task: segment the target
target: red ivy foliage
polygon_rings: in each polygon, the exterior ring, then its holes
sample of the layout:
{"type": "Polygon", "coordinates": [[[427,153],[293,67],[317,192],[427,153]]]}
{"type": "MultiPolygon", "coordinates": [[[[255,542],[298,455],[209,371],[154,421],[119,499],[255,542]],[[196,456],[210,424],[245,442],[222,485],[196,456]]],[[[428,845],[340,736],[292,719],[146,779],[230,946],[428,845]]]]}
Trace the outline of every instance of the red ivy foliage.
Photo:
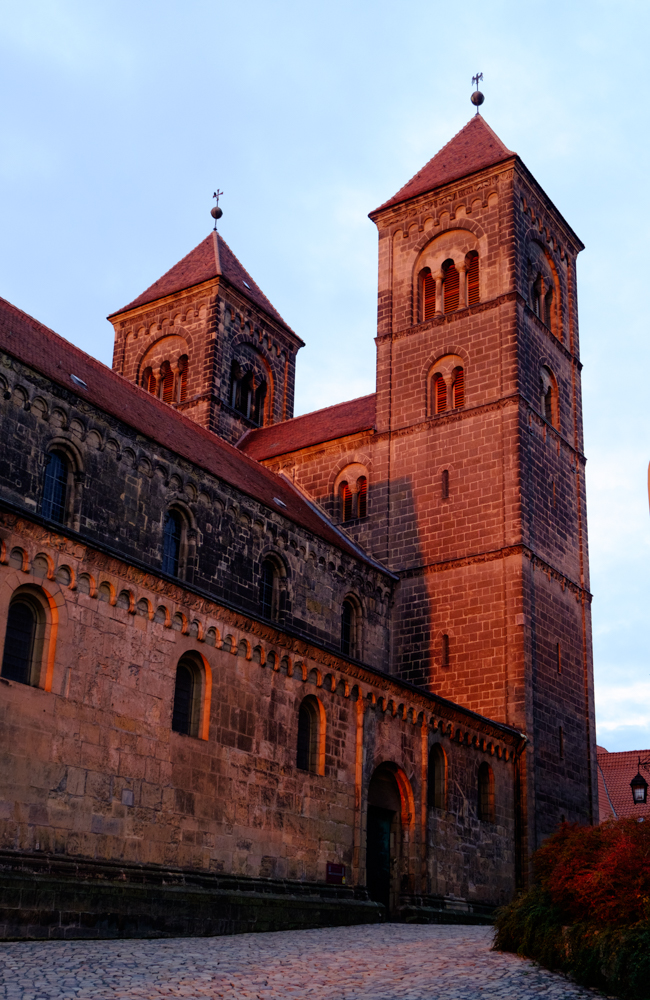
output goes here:
{"type": "Polygon", "coordinates": [[[568,918],[567,922],[593,921],[611,926],[629,925],[650,917],[650,823],[640,823],[633,819],[622,819],[591,827],[564,823],[555,835],[550,837],[536,853],[534,860],[536,874],[540,885],[568,918]]]}

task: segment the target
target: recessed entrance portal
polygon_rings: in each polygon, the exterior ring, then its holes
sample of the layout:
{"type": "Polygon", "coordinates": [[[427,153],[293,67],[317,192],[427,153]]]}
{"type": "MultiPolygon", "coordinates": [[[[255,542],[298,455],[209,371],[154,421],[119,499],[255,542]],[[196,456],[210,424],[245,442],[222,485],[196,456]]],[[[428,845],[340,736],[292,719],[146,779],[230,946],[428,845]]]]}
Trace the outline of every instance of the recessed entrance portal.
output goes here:
{"type": "Polygon", "coordinates": [[[396,905],[398,888],[396,881],[398,874],[398,858],[401,840],[401,815],[402,809],[400,791],[396,778],[389,765],[382,765],[375,772],[370,782],[368,794],[366,855],[366,884],[371,899],[385,905],[387,912],[392,911],[396,905]]]}

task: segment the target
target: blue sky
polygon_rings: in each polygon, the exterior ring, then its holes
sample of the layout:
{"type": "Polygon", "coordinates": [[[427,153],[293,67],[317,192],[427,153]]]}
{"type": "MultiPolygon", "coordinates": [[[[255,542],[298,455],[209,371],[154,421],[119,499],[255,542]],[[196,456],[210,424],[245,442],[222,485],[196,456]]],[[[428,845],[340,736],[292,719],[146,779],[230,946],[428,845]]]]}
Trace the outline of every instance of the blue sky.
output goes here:
{"type": "Polygon", "coordinates": [[[648,646],[650,539],[647,486],[650,433],[646,175],[650,169],[647,66],[650,14],[648,2],[494,2],[475,4],[328,0],[259,2],[40,0],[0,3],[0,97],[3,126],[0,147],[0,293],[106,363],[111,361],[112,330],[104,317],[140,292],[208,234],[214,187],[224,189],[222,234],[284,317],[308,344],[299,356],[296,413],[373,391],[377,236],[366,214],[392,194],[470,119],[471,75],[484,72],[485,118],[509,147],[517,151],[588,247],[578,261],[599,741],[612,750],[650,747],[650,661],[648,646]]]}

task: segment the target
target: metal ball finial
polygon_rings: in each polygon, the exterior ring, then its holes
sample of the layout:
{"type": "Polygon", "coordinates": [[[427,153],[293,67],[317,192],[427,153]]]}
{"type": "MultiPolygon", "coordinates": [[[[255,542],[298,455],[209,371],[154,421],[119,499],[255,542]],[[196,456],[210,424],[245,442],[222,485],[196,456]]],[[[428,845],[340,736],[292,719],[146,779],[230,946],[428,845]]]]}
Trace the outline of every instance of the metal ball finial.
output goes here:
{"type": "Polygon", "coordinates": [[[471,95],[471,102],[476,108],[476,114],[479,114],[479,106],[482,105],[485,99],[483,93],[478,89],[479,83],[483,78],[483,73],[478,73],[472,77],[472,84],[476,84],[476,90],[471,95]]]}
{"type": "Polygon", "coordinates": [[[216,199],[216,204],[211,210],[211,215],[214,220],[214,231],[217,232],[217,221],[222,217],[223,213],[222,209],[219,206],[219,198],[224,192],[218,189],[214,193],[212,197],[216,199]]]}

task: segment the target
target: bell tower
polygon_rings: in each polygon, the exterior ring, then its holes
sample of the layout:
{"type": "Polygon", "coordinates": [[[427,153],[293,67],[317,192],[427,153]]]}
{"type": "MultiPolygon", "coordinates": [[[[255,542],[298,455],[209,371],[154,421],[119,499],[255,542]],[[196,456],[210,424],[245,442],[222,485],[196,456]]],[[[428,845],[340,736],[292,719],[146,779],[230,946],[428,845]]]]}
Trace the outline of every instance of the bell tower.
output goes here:
{"type": "Polygon", "coordinates": [[[250,428],[269,426],[293,416],[296,353],[304,342],[292,331],[215,229],[189,254],[127,306],[108,317],[115,330],[113,369],[233,444],[250,428]]]}
{"type": "Polygon", "coordinates": [[[584,246],[521,160],[490,128],[478,113],[416,176],[371,215],[379,234],[376,445],[376,478],[386,484],[382,516],[373,535],[373,554],[400,576],[393,627],[393,673],[487,716],[520,728],[529,741],[520,761],[524,850],[532,851],[563,819],[585,823],[597,819],[591,633],[575,258],[584,246]]]}

